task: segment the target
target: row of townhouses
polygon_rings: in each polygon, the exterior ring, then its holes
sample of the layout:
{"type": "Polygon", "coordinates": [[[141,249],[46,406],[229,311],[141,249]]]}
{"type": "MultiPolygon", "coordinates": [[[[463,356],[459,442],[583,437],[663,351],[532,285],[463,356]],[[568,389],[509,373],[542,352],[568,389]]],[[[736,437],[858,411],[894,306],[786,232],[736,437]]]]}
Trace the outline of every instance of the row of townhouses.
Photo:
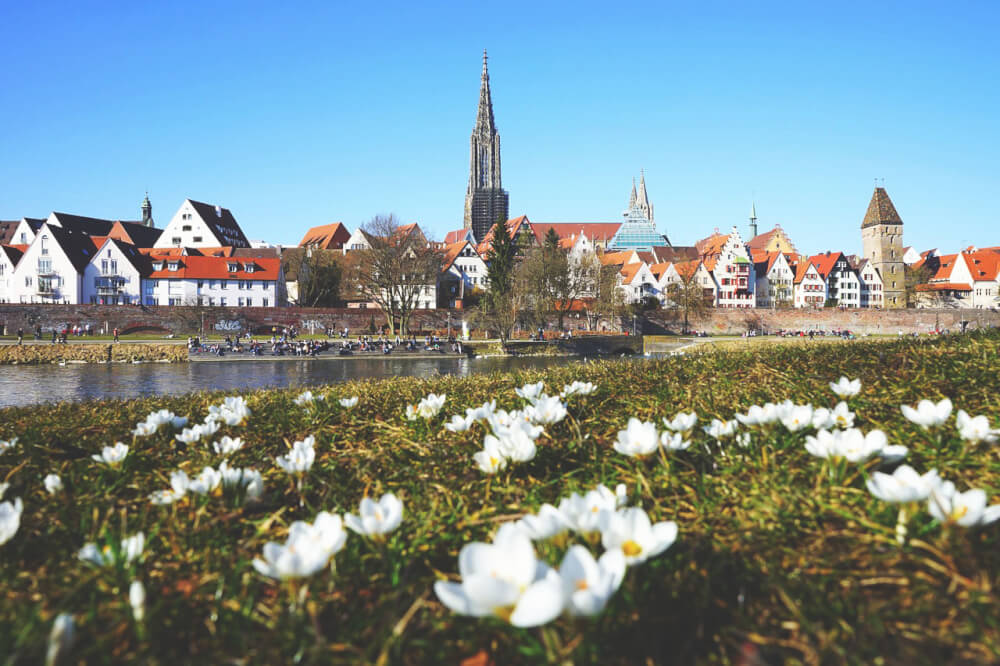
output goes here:
{"type": "MultiPolygon", "coordinates": [[[[637,194],[634,181],[624,221],[600,223],[535,223],[525,215],[506,221],[507,230],[524,251],[542,245],[547,234],[555,232],[575,268],[592,261],[616,268],[618,285],[625,303],[645,302],[670,307],[672,286],[694,281],[715,308],[823,307],[872,308],[906,307],[904,270],[921,272],[925,282],[916,287],[916,307],[996,308],[1000,303],[1000,247],[968,248],[956,254],[940,255],[935,249],[920,253],[902,245],[902,222],[884,188],[876,188],[862,224],[863,256],[831,251],[813,255],[801,255],[780,225],[758,234],[756,212],[751,212],[749,240],[744,240],[736,226],[727,234],[716,232],[690,246],[677,246],[656,230],[643,177],[637,194]]],[[[296,248],[249,242],[229,209],[186,199],[163,230],[154,228],[149,198],[143,200],[141,221],[106,220],[54,212],[47,217],[0,222],[0,303],[82,303],[116,305],[187,305],[256,307],[281,306],[298,301],[298,282],[309,268],[303,258],[320,252],[341,256],[372,247],[372,236],[360,228],[351,233],[341,222],[310,228],[296,248]]],[[[487,287],[488,261],[495,225],[478,243],[470,227],[447,233],[443,243],[429,240],[417,224],[399,226],[398,233],[439,250],[442,262],[436,280],[420,288],[415,301],[418,308],[461,308],[468,294],[487,287]]],[[[355,300],[349,307],[371,307],[375,304],[355,300]]],[[[580,300],[585,305],[593,289],[580,300]]]]}

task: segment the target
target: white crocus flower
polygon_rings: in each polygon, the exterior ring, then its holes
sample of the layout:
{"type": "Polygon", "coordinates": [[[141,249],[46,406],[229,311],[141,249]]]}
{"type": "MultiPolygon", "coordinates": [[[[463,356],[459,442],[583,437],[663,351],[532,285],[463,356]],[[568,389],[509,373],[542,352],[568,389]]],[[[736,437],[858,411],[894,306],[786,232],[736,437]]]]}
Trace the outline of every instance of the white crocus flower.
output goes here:
{"type": "Polygon", "coordinates": [[[446,400],[446,394],[438,395],[432,393],[420,401],[417,406],[417,411],[418,415],[426,420],[433,418],[441,411],[446,400]]]}
{"type": "Polygon", "coordinates": [[[704,432],[711,437],[717,440],[721,440],[725,438],[733,436],[737,432],[738,426],[738,421],[734,419],[726,421],[720,420],[716,418],[707,426],[703,427],[704,432]]]}
{"type": "Polygon", "coordinates": [[[831,417],[838,427],[845,429],[853,427],[855,417],[855,413],[850,411],[846,402],[840,401],[831,412],[831,417]]]}
{"type": "Polygon", "coordinates": [[[931,515],[942,523],[951,524],[957,524],[964,527],[971,527],[985,525],[1000,519],[1000,505],[994,505],[987,508],[987,494],[981,489],[971,489],[964,492],[958,492],[952,482],[946,481],[932,489],[928,501],[928,508],[931,515]]]}
{"type": "Polygon", "coordinates": [[[467,418],[457,414],[452,416],[452,420],[444,425],[445,429],[455,433],[468,431],[471,426],[472,422],[467,418]]]}
{"type": "Polygon", "coordinates": [[[63,489],[63,484],[58,474],[50,473],[44,477],[43,483],[46,490],[51,494],[56,494],[63,489]]]}
{"type": "Polygon", "coordinates": [[[570,384],[565,385],[561,395],[564,399],[578,395],[583,396],[592,394],[596,390],[596,386],[590,382],[585,382],[575,381],[570,384]]]}
{"type": "Polygon", "coordinates": [[[831,382],[830,385],[831,390],[838,396],[844,398],[852,397],[858,394],[861,389],[861,383],[860,379],[848,380],[846,376],[842,376],[837,383],[831,382]]]}
{"type": "Polygon", "coordinates": [[[653,524],[644,510],[638,507],[632,507],[616,512],[603,512],[600,522],[602,543],[607,551],[622,550],[626,563],[630,566],[644,562],[651,557],[657,556],[676,541],[678,530],[676,523],[671,520],[653,524]]]}
{"type": "Polygon", "coordinates": [[[758,426],[768,425],[779,419],[779,406],[769,402],[762,406],[754,405],[749,408],[746,414],[736,414],[735,417],[741,424],[751,426],[757,425],[758,426]]]}
{"type": "Polygon", "coordinates": [[[70,652],[75,641],[75,630],[73,616],[68,613],[60,613],[55,619],[48,638],[45,666],[54,666],[70,652]]]}
{"type": "Polygon", "coordinates": [[[209,414],[206,423],[212,416],[216,420],[221,421],[230,426],[240,425],[243,421],[249,417],[251,413],[246,403],[245,399],[241,396],[226,397],[221,405],[215,406],[214,405],[209,408],[209,414]]]}
{"type": "Polygon", "coordinates": [[[356,396],[346,398],[342,398],[338,400],[339,405],[345,409],[349,410],[354,408],[358,404],[359,398],[356,396]]]}
{"type": "Polygon", "coordinates": [[[959,410],[956,415],[956,426],[962,439],[972,444],[983,442],[991,443],[996,441],[1000,430],[992,429],[987,417],[983,415],[971,417],[963,410],[959,410]]]}
{"type": "Polygon", "coordinates": [[[216,453],[223,456],[227,456],[241,449],[244,444],[243,440],[239,437],[233,438],[225,434],[220,440],[213,442],[213,448],[216,453]]]}
{"type": "Polygon", "coordinates": [[[642,421],[632,416],[628,421],[626,429],[618,431],[618,438],[612,447],[618,452],[631,457],[641,457],[649,455],[655,452],[660,444],[659,433],[655,423],[647,421],[642,421]]]}
{"type": "MultiPolygon", "coordinates": [[[[87,543],[77,552],[78,559],[88,562],[97,566],[107,566],[115,563],[115,554],[109,545],[99,549],[95,543],[87,543]]],[[[143,532],[139,532],[134,535],[127,537],[121,541],[118,557],[122,563],[128,564],[140,558],[143,552],[145,539],[143,532]]]]}
{"type": "Polygon", "coordinates": [[[542,505],[537,514],[527,514],[515,523],[530,539],[535,540],[549,539],[570,529],[570,525],[565,516],[553,505],[547,503],[542,505]]]}
{"type": "Polygon", "coordinates": [[[891,475],[876,471],[867,481],[867,486],[872,495],[881,500],[892,503],[906,503],[926,500],[933,489],[940,485],[941,481],[936,469],[920,475],[911,467],[907,465],[901,465],[891,475]]]}
{"type": "Polygon", "coordinates": [[[742,448],[747,448],[751,443],[751,434],[748,432],[742,432],[744,433],[737,434],[734,440],[736,444],[742,448]]]}
{"type": "Polygon", "coordinates": [[[185,496],[190,486],[190,480],[187,474],[181,469],[171,473],[170,479],[171,489],[156,491],[148,497],[153,505],[165,505],[173,503],[179,500],[185,496]]]}
{"type": "Polygon", "coordinates": [[[616,511],[627,503],[627,492],[624,484],[619,484],[614,492],[601,485],[581,496],[577,493],[573,493],[568,497],[561,500],[558,509],[566,520],[572,530],[584,534],[595,532],[600,529],[600,520],[603,513],[616,511]]]}
{"type": "Polygon", "coordinates": [[[784,427],[791,432],[796,432],[805,428],[812,426],[813,416],[813,409],[811,405],[795,405],[782,417],[781,422],[784,427]]]}
{"type": "Polygon", "coordinates": [[[134,581],[130,584],[129,591],[129,603],[131,607],[133,616],[137,623],[141,623],[144,619],[146,595],[144,585],[139,581],[134,581]]]}
{"type": "Polygon", "coordinates": [[[95,454],[91,456],[93,460],[107,465],[111,467],[116,467],[121,464],[124,459],[128,455],[129,447],[118,441],[114,446],[105,446],[100,454],[95,454]]]}
{"type": "Polygon", "coordinates": [[[548,396],[543,394],[535,400],[534,404],[525,409],[525,413],[529,420],[536,424],[545,425],[549,425],[554,424],[564,419],[567,414],[566,408],[562,401],[556,396],[548,396]]]}
{"type": "Polygon", "coordinates": [[[0,504],[0,545],[2,545],[11,539],[19,529],[21,516],[23,511],[23,503],[21,498],[16,498],[12,501],[5,501],[0,504]]]}
{"type": "Polygon", "coordinates": [[[10,484],[6,482],[0,482],[0,499],[2,499],[4,495],[9,488],[10,484]]]}
{"type": "Polygon", "coordinates": [[[904,417],[910,421],[926,429],[943,424],[951,414],[952,406],[950,399],[946,398],[935,404],[929,400],[924,399],[919,402],[916,409],[906,405],[901,405],[901,410],[904,417]]]}
{"type": "Polygon", "coordinates": [[[380,538],[393,531],[401,524],[403,513],[403,504],[393,493],[386,493],[377,502],[367,497],[360,502],[359,517],[349,513],[343,518],[347,528],[359,534],[370,537],[380,538]]]}
{"type": "Polygon", "coordinates": [[[539,396],[541,396],[544,389],[544,381],[540,381],[534,384],[527,384],[515,390],[516,395],[533,404],[539,396]]]}
{"type": "Polygon", "coordinates": [[[459,572],[462,582],[437,581],[434,586],[435,593],[442,603],[455,613],[480,617],[494,615],[516,627],[530,627],[543,625],[556,618],[564,608],[562,581],[558,574],[537,558],[530,539],[512,524],[506,524],[499,529],[492,544],[476,542],[464,545],[459,556],[459,572]]]}
{"type": "Polygon", "coordinates": [[[537,452],[537,448],[535,442],[524,428],[516,427],[504,427],[497,430],[495,435],[485,435],[484,440],[484,451],[495,447],[503,457],[513,462],[527,462],[533,460],[537,452]]]}
{"type": "Polygon", "coordinates": [[[309,577],[324,568],[332,556],[342,549],[347,537],[341,517],[324,511],[319,514],[313,524],[302,521],[295,521],[289,528],[288,536],[284,544],[269,542],[263,547],[263,559],[256,559],[252,562],[256,570],[266,576],[280,580],[309,577]]]}
{"type": "Polygon", "coordinates": [[[315,401],[321,401],[325,399],[325,396],[321,395],[315,395],[309,390],[302,393],[294,399],[294,403],[299,406],[311,405],[315,401]]]}
{"type": "Polygon", "coordinates": [[[691,441],[685,438],[684,434],[680,432],[670,433],[672,432],[662,432],[660,439],[660,446],[667,451],[676,451],[688,449],[691,445],[691,441]]]}
{"type": "Polygon", "coordinates": [[[2,454],[13,449],[17,444],[19,438],[15,437],[10,440],[0,440],[0,454],[2,454]]]}
{"type": "MultiPolygon", "coordinates": [[[[810,435],[806,437],[805,449],[811,454],[817,457],[836,460],[845,459],[852,463],[860,463],[880,455],[888,447],[886,435],[881,430],[873,430],[866,435],[857,429],[831,431],[821,430],[814,436],[810,435]]],[[[905,446],[902,452],[905,456],[905,446]]],[[[897,453],[896,448],[891,453],[897,453]]]]}
{"type": "Polygon", "coordinates": [[[812,425],[817,431],[826,430],[831,430],[838,426],[832,410],[824,407],[813,409],[812,425]]]}
{"type": "Polygon", "coordinates": [[[143,437],[150,436],[156,433],[158,429],[158,426],[154,424],[146,422],[139,422],[133,430],[131,434],[136,437],[143,437]]]}
{"type": "Polygon", "coordinates": [[[695,427],[699,416],[694,412],[688,413],[680,412],[671,420],[664,418],[663,422],[666,428],[678,433],[687,434],[695,427]]]}
{"type": "Polygon", "coordinates": [[[619,587],[624,578],[626,569],[625,557],[620,549],[608,550],[597,561],[586,547],[576,544],[569,548],[560,566],[559,571],[566,603],[566,609],[571,615],[584,616],[591,616],[599,614],[619,587]]]}
{"type": "Polygon", "coordinates": [[[495,413],[496,411],[496,400],[487,402],[477,408],[466,408],[466,418],[470,423],[482,421],[483,422],[489,422],[495,413]]]}
{"type": "Polygon", "coordinates": [[[494,474],[507,467],[507,459],[500,450],[498,440],[494,437],[488,436],[484,441],[484,449],[474,454],[473,459],[481,471],[487,474],[494,474]]]}
{"type": "Polygon", "coordinates": [[[415,421],[418,417],[418,411],[414,405],[407,405],[406,409],[405,416],[408,421],[415,421]]]}
{"type": "Polygon", "coordinates": [[[289,474],[300,476],[309,471],[315,459],[314,436],[310,435],[301,441],[295,441],[291,449],[287,455],[276,457],[276,464],[289,474]]]}
{"type": "Polygon", "coordinates": [[[206,465],[198,476],[190,480],[188,487],[189,492],[201,495],[206,495],[212,493],[219,487],[222,482],[222,474],[218,471],[206,465]]]}

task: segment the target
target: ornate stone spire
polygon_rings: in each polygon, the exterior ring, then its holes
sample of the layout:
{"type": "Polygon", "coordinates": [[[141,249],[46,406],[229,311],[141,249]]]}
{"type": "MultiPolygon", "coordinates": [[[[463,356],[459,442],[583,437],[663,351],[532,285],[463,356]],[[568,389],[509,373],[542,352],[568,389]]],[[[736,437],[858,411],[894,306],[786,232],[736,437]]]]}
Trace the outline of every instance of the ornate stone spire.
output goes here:
{"type": "Polygon", "coordinates": [[[632,208],[636,206],[637,202],[637,198],[636,183],[634,177],[633,178],[632,188],[629,199],[628,208],[632,208]]]}
{"type": "Polygon", "coordinates": [[[644,170],[641,169],[640,181],[637,202],[639,209],[643,211],[647,218],[652,222],[654,218],[653,213],[653,207],[649,201],[644,178],[644,170]]]}
{"type": "Polygon", "coordinates": [[[487,62],[488,60],[487,52],[484,48],[480,96],[476,122],[476,131],[483,133],[488,136],[495,131],[494,119],[487,62]]]}
{"type": "Polygon", "coordinates": [[[464,227],[472,230],[477,242],[482,241],[491,227],[500,219],[507,221],[509,205],[508,193],[502,189],[500,153],[500,139],[495,126],[487,63],[488,57],[484,49],[480,94],[476,122],[470,141],[470,174],[465,203],[464,227]]]}

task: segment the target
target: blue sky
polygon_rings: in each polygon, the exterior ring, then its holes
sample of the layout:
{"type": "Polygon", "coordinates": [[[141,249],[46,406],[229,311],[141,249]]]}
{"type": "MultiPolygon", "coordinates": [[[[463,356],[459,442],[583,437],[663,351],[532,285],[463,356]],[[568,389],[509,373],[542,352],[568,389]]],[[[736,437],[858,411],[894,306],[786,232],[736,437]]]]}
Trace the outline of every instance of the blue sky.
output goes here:
{"type": "Polygon", "coordinates": [[[164,225],[186,196],[231,208],[249,237],[296,244],[307,227],[339,220],[353,228],[381,212],[418,222],[438,238],[461,223],[483,48],[489,48],[492,89],[511,213],[551,222],[619,220],[634,176],[644,167],[658,226],[680,245],[736,224],[744,234],[752,198],[763,230],[780,222],[802,252],[860,251],[860,225],[876,178],[882,178],[905,223],[904,243],[921,248],[1000,244],[996,199],[1000,169],[999,2],[730,3],[415,3],[127,2],[17,3],[6,1],[2,11],[0,38],[5,46],[0,79],[0,219],[47,215],[51,210],[136,220],[144,190],[149,189],[157,222],[164,225]]]}

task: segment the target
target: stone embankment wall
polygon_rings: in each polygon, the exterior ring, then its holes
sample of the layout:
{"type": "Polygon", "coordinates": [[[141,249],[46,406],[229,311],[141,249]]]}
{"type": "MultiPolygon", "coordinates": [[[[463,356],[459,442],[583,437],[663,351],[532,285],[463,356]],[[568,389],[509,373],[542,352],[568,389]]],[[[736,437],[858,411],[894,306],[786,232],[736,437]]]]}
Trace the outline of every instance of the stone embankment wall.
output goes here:
{"type": "Polygon", "coordinates": [[[182,344],[126,344],[75,343],[71,341],[67,344],[48,344],[6,345],[0,346],[0,364],[8,365],[15,364],[27,365],[48,364],[63,362],[104,363],[109,361],[126,363],[159,361],[184,362],[188,360],[187,346],[182,344]]]}
{"type": "MultiPolygon", "coordinates": [[[[751,328],[773,333],[779,330],[805,331],[816,330],[827,332],[846,329],[858,334],[926,333],[935,330],[962,331],[964,322],[967,329],[995,327],[1000,326],[1000,310],[924,310],[920,309],[888,310],[823,308],[814,310],[804,309],[770,310],[764,309],[732,310],[713,310],[704,317],[690,319],[689,325],[692,329],[713,334],[741,334],[751,328]]],[[[683,319],[666,318],[655,312],[649,318],[651,322],[679,332],[683,319]]]]}
{"type": "MultiPolygon", "coordinates": [[[[368,331],[371,325],[380,326],[385,322],[382,313],[374,309],[263,308],[160,306],[30,305],[0,304],[0,324],[9,336],[21,327],[29,337],[37,324],[46,331],[69,324],[90,325],[95,331],[110,331],[117,326],[124,333],[137,333],[190,335],[203,334],[220,335],[247,330],[260,334],[269,334],[272,327],[295,327],[302,331],[348,328],[352,334],[368,331]]],[[[691,328],[715,334],[739,334],[751,328],[767,330],[822,330],[847,329],[859,333],[884,334],[926,332],[936,329],[961,330],[963,320],[970,329],[1000,325],[1000,310],[881,310],[797,309],[781,310],[749,309],[745,310],[714,310],[690,321],[691,328]]],[[[411,321],[411,329],[445,331],[450,323],[453,332],[459,331],[462,319],[470,317],[467,311],[426,310],[416,312],[411,321]]],[[[636,320],[638,333],[680,332],[682,319],[674,311],[647,311],[646,321],[636,320]]],[[[601,320],[599,328],[603,331],[631,330],[632,318],[623,316],[619,324],[601,320]]],[[[581,330],[587,320],[568,317],[566,327],[581,330]]]]}

